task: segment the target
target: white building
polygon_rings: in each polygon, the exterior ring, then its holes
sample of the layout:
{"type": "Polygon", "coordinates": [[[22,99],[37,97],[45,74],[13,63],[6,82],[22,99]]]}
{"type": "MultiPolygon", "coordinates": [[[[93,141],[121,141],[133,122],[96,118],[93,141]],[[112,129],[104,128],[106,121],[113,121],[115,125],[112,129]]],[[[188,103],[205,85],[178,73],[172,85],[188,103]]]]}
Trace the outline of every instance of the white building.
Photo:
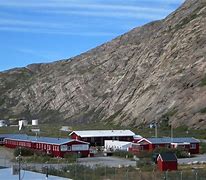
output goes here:
{"type": "Polygon", "coordinates": [[[114,151],[119,150],[124,151],[128,151],[131,146],[132,146],[132,142],[125,141],[109,140],[105,140],[104,145],[105,143],[105,150],[111,151],[109,150],[114,151]]]}

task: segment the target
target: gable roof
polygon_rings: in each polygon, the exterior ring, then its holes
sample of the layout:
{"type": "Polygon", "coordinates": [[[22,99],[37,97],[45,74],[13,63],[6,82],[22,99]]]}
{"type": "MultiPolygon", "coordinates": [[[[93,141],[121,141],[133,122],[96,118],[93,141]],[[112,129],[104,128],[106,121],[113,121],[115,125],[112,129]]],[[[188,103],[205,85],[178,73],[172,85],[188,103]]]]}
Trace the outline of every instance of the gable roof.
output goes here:
{"type": "Polygon", "coordinates": [[[161,153],[159,154],[157,159],[161,158],[162,161],[177,161],[177,158],[175,154],[171,152],[163,152],[165,153],[161,153]]]}
{"type": "Polygon", "coordinates": [[[13,135],[13,136],[5,138],[6,139],[16,140],[23,141],[29,141],[35,143],[35,142],[37,143],[41,143],[54,144],[59,145],[75,141],[81,142],[86,144],[90,144],[89,143],[81,141],[68,138],[59,138],[43,137],[30,136],[26,135],[13,135]]]}
{"type": "Polygon", "coordinates": [[[142,140],[138,141],[138,143],[142,142],[144,140],[148,142],[148,143],[155,144],[165,144],[169,143],[167,144],[174,143],[197,143],[201,142],[199,140],[192,137],[188,137],[176,138],[166,137],[162,137],[164,138],[143,138],[142,140]]]}
{"type": "Polygon", "coordinates": [[[125,136],[135,136],[135,133],[131,132],[133,131],[127,130],[86,130],[84,131],[74,131],[69,134],[70,135],[72,135],[74,133],[79,136],[82,137],[107,137],[120,136],[118,137],[125,136]]]}

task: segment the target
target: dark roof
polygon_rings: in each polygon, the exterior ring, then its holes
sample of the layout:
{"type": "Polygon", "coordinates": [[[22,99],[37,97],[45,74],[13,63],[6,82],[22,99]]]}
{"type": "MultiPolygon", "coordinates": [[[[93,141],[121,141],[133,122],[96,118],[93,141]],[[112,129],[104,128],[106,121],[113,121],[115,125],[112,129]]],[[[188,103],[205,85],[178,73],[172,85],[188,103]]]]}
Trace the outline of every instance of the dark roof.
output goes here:
{"type": "Polygon", "coordinates": [[[177,158],[175,154],[171,152],[166,152],[159,154],[158,159],[160,156],[162,160],[165,161],[177,161],[177,158]]]}
{"type": "Polygon", "coordinates": [[[67,138],[59,138],[43,137],[39,137],[33,136],[23,135],[17,134],[19,135],[14,135],[10,137],[5,138],[8,139],[23,141],[27,141],[34,142],[51,144],[55,144],[59,145],[74,141],[80,141],[78,142],[88,143],[86,142],[85,142],[73,139],[67,138]]]}
{"type": "Polygon", "coordinates": [[[191,143],[199,143],[200,141],[192,137],[175,138],[168,137],[164,137],[162,138],[147,138],[147,140],[151,142],[153,144],[158,144],[173,143],[186,143],[184,142],[191,143]]]}

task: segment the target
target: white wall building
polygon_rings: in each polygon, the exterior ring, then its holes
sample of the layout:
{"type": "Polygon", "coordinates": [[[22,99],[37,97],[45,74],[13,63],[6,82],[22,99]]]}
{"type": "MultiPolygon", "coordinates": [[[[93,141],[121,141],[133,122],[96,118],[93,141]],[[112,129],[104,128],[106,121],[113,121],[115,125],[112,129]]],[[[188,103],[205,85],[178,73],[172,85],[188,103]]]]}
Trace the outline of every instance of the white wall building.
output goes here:
{"type": "Polygon", "coordinates": [[[128,151],[129,147],[133,146],[132,145],[132,142],[125,141],[109,140],[105,140],[104,145],[105,143],[105,150],[109,150],[114,151],[119,150],[124,151],[128,151]]]}

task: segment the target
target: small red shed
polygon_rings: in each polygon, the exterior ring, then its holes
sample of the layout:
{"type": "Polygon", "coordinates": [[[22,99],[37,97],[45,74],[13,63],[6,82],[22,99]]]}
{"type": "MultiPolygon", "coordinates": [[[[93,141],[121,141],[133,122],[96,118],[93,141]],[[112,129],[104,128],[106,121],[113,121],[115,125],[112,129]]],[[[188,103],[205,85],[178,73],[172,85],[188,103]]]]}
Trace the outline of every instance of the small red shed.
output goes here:
{"type": "Polygon", "coordinates": [[[169,170],[169,171],[173,170],[177,170],[177,158],[175,154],[171,152],[164,152],[166,153],[162,153],[158,155],[157,160],[157,165],[159,170],[161,171],[165,171],[169,170]]]}

